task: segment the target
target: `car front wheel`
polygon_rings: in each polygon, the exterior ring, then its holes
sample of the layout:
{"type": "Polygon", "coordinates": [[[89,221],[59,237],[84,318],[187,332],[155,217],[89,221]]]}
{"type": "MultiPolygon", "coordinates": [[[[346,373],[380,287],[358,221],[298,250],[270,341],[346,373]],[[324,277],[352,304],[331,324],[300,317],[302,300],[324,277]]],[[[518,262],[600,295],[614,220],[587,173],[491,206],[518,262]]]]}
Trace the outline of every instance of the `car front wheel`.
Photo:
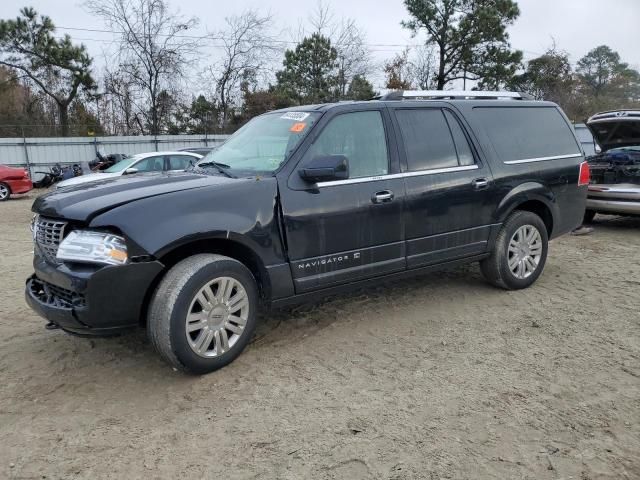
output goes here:
{"type": "Polygon", "coordinates": [[[531,212],[525,211],[516,211],[508,217],[498,234],[491,256],[481,262],[481,270],[485,279],[495,286],[510,290],[527,288],[534,283],[543,271],[547,256],[548,248],[548,234],[545,224],[539,216],[531,212]]]}
{"type": "Polygon", "coordinates": [[[188,258],[175,265],[161,281],[151,302],[148,317],[148,335],[156,350],[169,364],[183,371],[199,374],[207,373],[219,369],[234,360],[247,345],[255,329],[258,304],[257,286],[252,274],[243,264],[229,257],[211,254],[199,254],[188,258]]]}

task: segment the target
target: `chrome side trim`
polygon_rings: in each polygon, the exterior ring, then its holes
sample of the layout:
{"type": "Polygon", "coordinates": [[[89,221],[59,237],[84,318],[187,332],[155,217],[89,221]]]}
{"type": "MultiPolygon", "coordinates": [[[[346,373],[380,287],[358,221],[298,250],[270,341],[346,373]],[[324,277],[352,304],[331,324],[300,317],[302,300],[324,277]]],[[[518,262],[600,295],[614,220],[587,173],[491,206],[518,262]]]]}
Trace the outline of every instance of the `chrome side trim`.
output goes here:
{"type": "Polygon", "coordinates": [[[318,188],[352,184],[369,182],[402,178],[419,176],[432,175],[444,173],[451,173],[479,169],[478,165],[469,165],[467,166],[450,167],[444,168],[400,173],[366,177],[354,178],[355,179],[340,180],[325,182],[320,182],[316,184],[318,188]]]}
{"type": "Polygon", "coordinates": [[[577,154],[557,155],[559,156],[540,157],[518,160],[505,161],[502,163],[510,165],[513,164],[531,163],[545,161],[565,159],[581,157],[583,156],[582,153],[575,153],[577,154]]]}

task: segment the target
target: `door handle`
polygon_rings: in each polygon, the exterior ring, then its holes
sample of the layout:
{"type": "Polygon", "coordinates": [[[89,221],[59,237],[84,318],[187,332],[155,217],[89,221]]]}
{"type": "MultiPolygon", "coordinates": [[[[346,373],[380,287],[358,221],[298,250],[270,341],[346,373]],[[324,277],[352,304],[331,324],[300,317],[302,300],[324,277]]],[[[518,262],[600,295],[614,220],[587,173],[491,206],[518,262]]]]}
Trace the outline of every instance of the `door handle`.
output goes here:
{"type": "Polygon", "coordinates": [[[394,197],[394,195],[392,191],[388,190],[383,190],[385,191],[376,192],[372,197],[372,202],[377,204],[382,203],[387,203],[392,201],[394,197]]]}
{"type": "Polygon", "coordinates": [[[477,190],[479,190],[487,188],[489,184],[489,181],[485,178],[479,178],[472,181],[472,183],[473,187],[477,190]]]}

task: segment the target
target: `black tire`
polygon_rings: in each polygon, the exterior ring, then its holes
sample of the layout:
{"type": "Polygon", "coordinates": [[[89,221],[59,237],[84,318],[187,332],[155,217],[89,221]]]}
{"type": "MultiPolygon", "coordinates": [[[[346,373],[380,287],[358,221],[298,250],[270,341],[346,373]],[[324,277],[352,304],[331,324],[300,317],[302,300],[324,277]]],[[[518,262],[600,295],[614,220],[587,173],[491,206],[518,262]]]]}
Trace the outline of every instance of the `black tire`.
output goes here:
{"type": "Polygon", "coordinates": [[[593,223],[596,213],[595,211],[587,209],[585,212],[583,219],[583,224],[589,224],[593,223]]]}
{"type": "MultiPolygon", "coordinates": [[[[195,374],[209,373],[225,366],[234,360],[243,350],[249,342],[255,329],[258,310],[258,290],[253,275],[241,262],[225,256],[213,254],[198,254],[181,261],[169,270],[158,286],[151,301],[148,316],[148,335],[152,344],[161,357],[176,369],[195,374]],[[219,355],[211,357],[204,357],[195,352],[188,339],[187,326],[187,316],[191,311],[192,305],[201,289],[214,280],[224,277],[228,277],[240,283],[248,299],[248,313],[244,329],[235,342],[228,350],[219,355]]],[[[218,337],[212,340],[217,347],[218,337]]]]}
{"type": "Polygon", "coordinates": [[[0,182],[0,201],[8,201],[11,195],[11,188],[6,183],[2,182],[0,182]]]}
{"type": "Polygon", "coordinates": [[[539,216],[531,212],[525,211],[514,211],[507,219],[499,232],[490,257],[480,262],[481,271],[486,280],[493,285],[508,290],[513,290],[526,288],[533,284],[541,274],[545,266],[548,250],[548,234],[545,224],[539,216]],[[508,265],[509,255],[509,243],[517,230],[524,226],[534,226],[540,234],[542,247],[540,258],[534,271],[527,278],[518,278],[511,270],[508,265]]]}

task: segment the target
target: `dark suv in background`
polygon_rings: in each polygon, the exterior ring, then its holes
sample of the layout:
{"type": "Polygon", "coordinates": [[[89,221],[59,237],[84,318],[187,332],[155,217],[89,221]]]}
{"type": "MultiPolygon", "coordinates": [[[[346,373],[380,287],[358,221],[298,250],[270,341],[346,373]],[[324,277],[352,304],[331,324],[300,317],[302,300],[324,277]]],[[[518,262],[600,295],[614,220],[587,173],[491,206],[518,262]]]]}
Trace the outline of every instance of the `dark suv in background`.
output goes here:
{"type": "Polygon", "coordinates": [[[589,170],[570,123],[556,104],[523,100],[518,94],[503,92],[439,92],[394,92],[374,101],[326,104],[274,111],[255,118],[189,171],[139,175],[53,192],[34,202],[35,273],[26,283],[26,299],[33,309],[59,328],[81,335],[108,335],[143,324],[156,350],[174,367],[197,373],[210,372],[231,362],[246,346],[255,328],[258,308],[285,305],[355,287],[479,260],[484,277],[492,284],[507,289],[527,288],[543,273],[549,240],[578,227],[584,214],[589,170]]]}

